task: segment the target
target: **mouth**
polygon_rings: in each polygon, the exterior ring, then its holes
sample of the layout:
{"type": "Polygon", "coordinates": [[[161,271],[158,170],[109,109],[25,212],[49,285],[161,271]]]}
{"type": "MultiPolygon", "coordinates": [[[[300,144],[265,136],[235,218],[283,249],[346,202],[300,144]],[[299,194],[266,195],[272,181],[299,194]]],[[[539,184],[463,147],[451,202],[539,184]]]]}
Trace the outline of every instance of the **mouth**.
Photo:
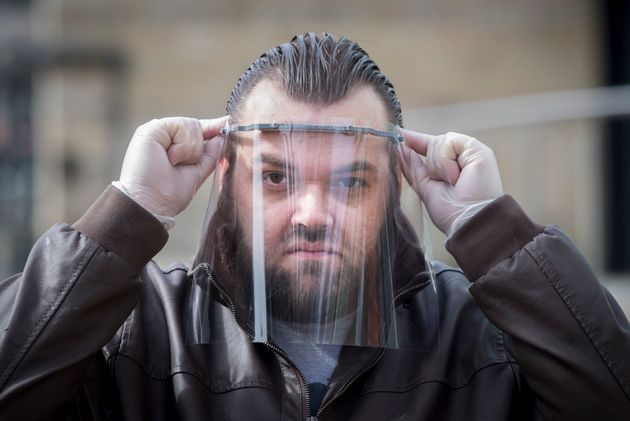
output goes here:
{"type": "Polygon", "coordinates": [[[286,254],[301,258],[306,258],[315,259],[322,258],[334,255],[341,255],[341,253],[331,246],[321,242],[300,242],[289,247],[286,254]]]}

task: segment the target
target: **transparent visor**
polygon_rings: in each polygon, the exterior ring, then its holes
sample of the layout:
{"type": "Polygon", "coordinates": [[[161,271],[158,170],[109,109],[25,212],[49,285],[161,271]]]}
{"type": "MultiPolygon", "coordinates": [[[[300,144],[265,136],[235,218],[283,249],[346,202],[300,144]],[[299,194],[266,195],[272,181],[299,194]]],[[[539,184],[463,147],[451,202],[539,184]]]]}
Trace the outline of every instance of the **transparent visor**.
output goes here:
{"type": "Polygon", "coordinates": [[[274,124],[228,125],[223,129],[224,151],[215,173],[202,236],[191,274],[193,281],[188,299],[192,316],[186,325],[188,343],[212,343],[248,340],[281,345],[292,342],[391,348],[409,348],[435,352],[439,347],[438,327],[439,317],[434,279],[423,244],[424,222],[421,202],[408,186],[400,167],[399,154],[403,138],[395,127],[379,131],[359,124],[326,125],[274,124]]]}

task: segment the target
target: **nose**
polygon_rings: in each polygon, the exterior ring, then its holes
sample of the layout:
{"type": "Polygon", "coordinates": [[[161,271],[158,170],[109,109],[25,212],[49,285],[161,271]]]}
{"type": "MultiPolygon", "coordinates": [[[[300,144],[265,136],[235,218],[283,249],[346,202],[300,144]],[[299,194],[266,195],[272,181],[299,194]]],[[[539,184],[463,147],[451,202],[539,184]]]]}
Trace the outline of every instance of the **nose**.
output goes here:
{"type": "Polygon", "coordinates": [[[316,185],[307,185],[295,193],[293,204],[294,207],[291,222],[293,226],[302,226],[310,230],[319,230],[325,228],[329,228],[333,225],[334,219],[329,205],[328,196],[324,189],[316,185]]]}

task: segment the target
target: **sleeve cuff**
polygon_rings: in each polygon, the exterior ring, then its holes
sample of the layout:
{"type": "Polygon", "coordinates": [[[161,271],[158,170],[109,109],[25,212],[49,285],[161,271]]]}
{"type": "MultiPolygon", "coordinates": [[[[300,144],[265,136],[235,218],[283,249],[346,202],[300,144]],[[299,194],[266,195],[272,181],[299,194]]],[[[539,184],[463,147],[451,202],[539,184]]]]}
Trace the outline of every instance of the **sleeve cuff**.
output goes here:
{"type": "MultiPolygon", "coordinates": [[[[167,216],[161,215],[156,214],[151,212],[151,213],[163,226],[166,231],[168,231],[174,227],[175,223],[175,218],[167,216]]],[[[133,198],[129,192],[120,181],[113,181],[111,184],[119,190],[124,193],[129,197],[133,199],[133,198]]]]}
{"type": "Polygon", "coordinates": [[[446,243],[446,248],[454,257],[461,268],[467,275],[472,282],[485,274],[493,267],[503,260],[512,256],[535,237],[543,231],[544,227],[531,221],[518,204],[510,195],[504,195],[486,206],[456,230],[452,237],[446,243]]]}
{"type": "Polygon", "coordinates": [[[96,241],[105,248],[117,254],[139,270],[156,254],[160,251],[167,241],[168,235],[162,225],[152,214],[116,188],[110,185],[79,220],[73,224],[74,228],[96,241]]]}

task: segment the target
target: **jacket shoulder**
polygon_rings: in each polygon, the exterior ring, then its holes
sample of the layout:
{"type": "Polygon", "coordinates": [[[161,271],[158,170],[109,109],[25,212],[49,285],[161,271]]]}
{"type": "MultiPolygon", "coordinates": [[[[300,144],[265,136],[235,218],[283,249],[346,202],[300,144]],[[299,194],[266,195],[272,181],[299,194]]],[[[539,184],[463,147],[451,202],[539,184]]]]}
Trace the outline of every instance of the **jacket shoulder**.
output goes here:
{"type": "Polygon", "coordinates": [[[433,265],[435,272],[435,287],[439,310],[439,358],[435,359],[445,376],[444,380],[454,387],[460,387],[468,383],[480,370],[497,365],[512,365],[514,361],[507,351],[504,344],[504,333],[489,321],[482,311],[469,291],[470,281],[461,270],[438,262],[433,265]]]}
{"type": "Polygon", "coordinates": [[[187,296],[186,292],[190,284],[187,266],[180,262],[174,262],[162,269],[155,261],[150,261],[143,269],[140,276],[142,282],[141,295],[138,304],[116,333],[103,349],[104,356],[111,366],[120,355],[132,360],[139,365],[147,375],[157,378],[167,378],[171,375],[170,352],[170,343],[172,334],[179,335],[181,310],[185,303],[187,296]]]}

